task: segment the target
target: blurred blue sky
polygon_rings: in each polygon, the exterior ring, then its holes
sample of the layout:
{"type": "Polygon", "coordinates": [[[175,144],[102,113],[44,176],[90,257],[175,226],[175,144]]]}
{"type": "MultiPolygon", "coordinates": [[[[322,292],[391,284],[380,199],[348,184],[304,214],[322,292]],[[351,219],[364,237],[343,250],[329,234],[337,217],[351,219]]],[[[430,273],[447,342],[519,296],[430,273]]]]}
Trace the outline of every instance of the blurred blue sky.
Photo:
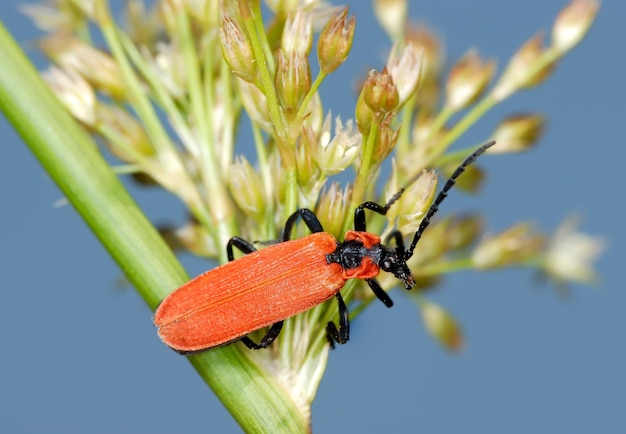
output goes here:
{"type": "MultiPolygon", "coordinates": [[[[563,60],[553,77],[542,87],[519,94],[486,116],[463,140],[462,147],[485,140],[499,120],[512,112],[539,111],[548,117],[548,130],[537,148],[525,155],[486,157],[480,162],[490,176],[480,197],[457,195],[446,203],[446,210],[480,210],[494,232],[520,221],[532,220],[542,230],[551,231],[572,211],[583,217],[582,230],[605,237],[610,247],[597,264],[602,280],[596,288],[573,286],[572,296],[564,299],[524,269],[490,273],[464,272],[448,277],[433,298],[454,313],[463,325],[469,342],[463,353],[451,356],[426,335],[414,305],[396,289],[392,295],[397,302],[391,311],[376,302],[354,323],[350,343],[333,352],[313,410],[313,430],[319,433],[337,432],[520,433],[626,433],[626,292],[622,281],[625,262],[622,183],[626,154],[622,124],[626,114],[625,60],[624,55],[626,3],[606,0],[586,41],[563,60]]],[[[157,337],[148,307],[132,289],[119,286],[120,271],[71,207],[54,205],[63,197],[3,117],[0,126],[5,152],[0,169],[2,294],[0,328],[3,348],[0,360],[0,433],[214,432],[239,432],[237,425],[184,358],[165,347],[157,337]]],[[[411,17],[426,23],[444,38],[449,59],[456,59],[472,46],[503,65],[517,48],[540,28],[548,30],[565,1],[504,2],[496,0],[411,2],[411,17]]],[[[322,98],[335,114],[351,118],[354,102],[352,79],[384,64],[389,43],[372,16],[369,2],[354,2],[350,9],[358,16],[354,48],[346,64],[323,85],[322,98]]],[[[28,53],[43,66],[33,47],[37,32],[27,19],[17,13],[18,1],[0,2],[0,18],[28,53]]],[[[177,201],[164,193],[131,190],[153,222],[184,218],[177,201]]],[[[185,258],[190,275],[207,268],[206,262],[185,258]]]]}

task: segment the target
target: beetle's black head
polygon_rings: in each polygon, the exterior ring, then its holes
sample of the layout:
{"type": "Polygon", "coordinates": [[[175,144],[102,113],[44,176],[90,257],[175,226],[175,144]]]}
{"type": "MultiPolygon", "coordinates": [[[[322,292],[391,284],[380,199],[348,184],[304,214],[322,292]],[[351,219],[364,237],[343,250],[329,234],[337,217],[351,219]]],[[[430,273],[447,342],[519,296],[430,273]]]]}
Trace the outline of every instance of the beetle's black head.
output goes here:
{"type": "Polygon", "coordinates": [[[406,289],[410,289],[414,287],[415,283],[410,270],[404,258],[404,249],[398,248],[394,249],[383,246],[382,245],[381,254],[379,265],[382,270],[392,273],[395,277],[403,282],[406,289]]]}

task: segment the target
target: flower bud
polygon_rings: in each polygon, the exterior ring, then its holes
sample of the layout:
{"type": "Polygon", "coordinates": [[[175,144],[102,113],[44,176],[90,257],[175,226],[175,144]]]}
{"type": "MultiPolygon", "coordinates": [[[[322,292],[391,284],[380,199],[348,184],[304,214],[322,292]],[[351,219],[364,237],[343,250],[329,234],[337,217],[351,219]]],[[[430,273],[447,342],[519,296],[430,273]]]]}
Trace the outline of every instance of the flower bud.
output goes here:
{"type": "Polygon", "coordinates": [[[136,162],[136,158],[134,154],[138,154],[144,157],[149,157],[154,155],[154,150],[143,126],[132,116],[126,111],[121,109],[117,106],[111,106],[104,104],[99,104],[97,108],[97,121],[96,130],[105,138],[104,143],[114,156],[123,161],[131,163],[136,162]],[[116,141],[122,141],[124,146],[130,149],[126,149],[116,141]],[[128,151],[132,149],[132,153],[128,151]]]}
{"type": "Polygon", "coordinates": [[[294,52],[302,56],[308,56],[312,47],[313,35],[312,19],[311,14],[303,11],[302,9],[298,8],[295,13],[290,13],[287,18],[284,27],[281,39],[281,44],[282,50],[286,53],[290,53],[294,52]]]}
{"type": "Polygon", "coordinates": [[[278,54],[278,61],[275,79],[275,86],[281,105],[287,114],[296,112],[311,86],[311,75],[308,61],[306,56],[301,55],[294,51],[287,53],[280,50],[278,54]]]}
{"type": "Polygon", "coordinates": [[[346,59],[351,48],[353,40],[355,27],[355,17],[353,16],[347,21],[348,7],[339,10],[332,16],[323,29],[319,37],[317,49],[320,68],[325,74],[329,74],[336,70],[346,59]]]}
{"type": "Polygon", "coordinates": [[[520,89],[531,87],[539,84],[545,80],[552,72],[556,66],[556,60],[543,63],[545,58],[546,49],[543,45],[544,37],[543,33],[538,33],[521,47],[514,55],[509,62],[505,70],[498,81],[491,94],[497,101],[501,101],[520,89]]]}
{"type": "Polygon", "coordinates": [[[343,228],[343,224],[349,211],[348,207],[351,197],[351,189],[347,185],[342,192],[340,183],[334,182],[323,191],[316,208],[316,214],[323,224],[325,231],[336,236],[343,236],[341,232],[343,228]]]}
{"type": "Polygon", "coordinates": [[[402,106],[414,93],[418,87],[422,67],[423,53],[423,48],[419,48],[411,42],[402,49],[401,54],[397,44],[392,48],[386,66],[398,91],[399,97],[399,106],[402,106]]]}
{"type": "Polygon", "coordinates": [[[463,249],[473,243],[481,232],[483,225],[482,220],[476,215],[464,215],[453,217],[449,222],[445,235],[447,243],[446,243],[449,249],[463,249]]]}
{"type": "MultiPolygon", "coordinates": [[[[387,218],[391,226],[397,218],[397,228],[404,234],[411,234],[415,232],[419,226],[433,199],[437,185],[437,176],[435,170],[429,170],[421,173],[417,179],[408,186],[398,201],[392,206],[387,214],[387,218]]],[[[386,194],[386,201],[390,200],[394,194],[398,193],[398,189],[394,182],[389,185],[396,190],[392,191],[388,188],[386,194]]],[[[395,174],[395,161],[393,167],[395,174]]]]}
{"type": "Polygon", "coordinates": [[[395,130],[390,126],[392,119],[391,117],[386,117],[381,123],[378,130],[378,135],[374,144],[375,148],[372,157],[372,165],[376,166],[380,164],[384,161],[394,148],[399,138],[399,128],[395,130]]]}
{"type": "Polygon", "coordinates": [[[575,46],[585,37],[598,11],[600,5],[598,0],[574,0],[560,12],[555,21],[552,31],[552,46],[561,53],[571,50],[575,46]]]}
{"type": "Polygon", "coordinates": [[[422,25],[408,29],[406,39],[407,44],[412,44],[419,50],[423,50],[423,58],[421,68],[421,78],[427,80],[437,80],[443,67],[444,59],[444,54],[438,37],[425,26],[422,25]]]}
{"type": "Polygon", "coordinates": [[[406,0],[375,0],[374,5],[374,10],[379,23],[392,40],[399,40],[404,33],[407,16],[408,5],[406,0]]]}
{"type": "Polygon", "coordinates": [[[173,236],[175,240],[170,240],[169,244],[173,242],[176,245],[181,247],[198,256],[211,257],[217,257],[218,253],[214,242],[214,238],[208,233],[205,227],[194,221],[190,221],[185,225],[169,233],[165,234],[169,237],[173,236]]]}
{"type": "Polygon", "coordinates": [[[464,337],[461,329],[453,316],[447,311],[439,305],[425,299],[419,303],[422,318],[425,326],[428,332],[441,344],[447,349],[453,351],[457,351],[461,349],[464,343],[464,337]]]}
{"type": "Polygon", "coordinates": [[[497,142],[498,146],[493,147],[488,151],[491,153],[499,153],[520,152],[530,149],[537,141],[543,132],[545,123],[544,117],[537,114],[520,114],[508,118],[502,121],[491,136],[497,142]]]}
{"type": "Polygon", "coordinates": [[[477,268],[482,269],[488,269],[497,268],[510,265],[519,265],[537,255],[543,247],[545,241],[543,236],[537,234],[530,224],[521,223],[512,227],[498,235],[486,238],[480,243],[472,253],[471,257],[473,265],[477,268]]]}
{"type": "Polygon", "coordinates": [[[95,94],[90,85],[76,72],[69,70],[65,70],[52,66],[41,75],[57,97],[73,117],[82,123],[90,127],[94,126],[96,122],[96,108],[97,102],[95,94]]]}
{"type": "Polygon", "coordinates": [[[238,94],[241,96],[242,102],[248,116],[266,132],[273,132],[273,124],[269,116],[269,113],[267,107],[267,100],[264,94],[254,85],[245,81],[239,80],[238,83],[240,90],[238,94]]]}
{"type": "Polygon", "coordinates": [[[591,283],[596,280],[596,273],[593,268],[593,262],[605,249],[605,242],[601,239],[575,230],[578,225],[578,219],[571,217],[565,220],[555,232],[548,246],[545,257],[544,268],[547,273],[559,283],[570,281],[585,283],[591,283]]]}
{"type": "Polygon", "coordinates": [[[318,187],[318,182],[323,174],[317,165],[310,152],[308,152],[307,146],[302,143],[298,143],[296,147],[295,153],[297,169],[298,184],[300,185],[303,192],[307,194],[315,190],[316,187],[322,188],[320,184],[318,187]]]}
{"type": "Polygon", "coordinates": [[[124,99],[126,91],[122,76],[117,64],[109,54],[88,45],[77,39],[64,35],[55,35],[44,38],[40,43],[41,49],[47,56],[64,69],[74,71],[82,76],[96,91],[100,91],[116,99],[124,99]]]}
{"type": "Polygon", "coordinates": [[[372,110],[365,101],[365,97],[364,90],[362,89],[357,100],[355,107],[355,118],[357,126],[360,132],[364,137],[368,137],[369,135],[372,123],[372,119],[374,114],[372,110]]]}
{"type": "Polygon", "coordinates": [[[474,102],[482,93],[493,77],[495,70],[495,61],[483,61],[475,50],[470,50],[454,65],[449,75],[446,87],[446,103],[449,109],[456,111],[463,109],[474,102]]]}
{"type": "Polygon", "coordinates": [[[220,38],[223,57],[233,73],[242,79],[248,82],[254,82],[257,78],[258,67],[250,39],[238,23],[227,15],[224,15],[220,29],[220,38]]]}
{"type": "Polygon", "coordinates": [[[390,112],[398,106],[399,98],[399,94],[391,76],[386,69],[379,73],[375,70],[371,70],[363,86],[362,90],[364,101],[373,112],[382,114],[390,112]]]}
{"type": "Polygon", "coordinates": [[[230,175],[229,179],[232,196],[239,207],[246,214],[256,220],[263,218],[265,210],[265,203],[263,191],[263,183],[261,177],[252,167],[246,158],[239,155],[231,166],[230,175]]]}
{"type": "Polygon", "coordinates": [[[357,156],[361,148],[362,141],[362,137],[355,128],[352,120],[347,121],[345,128],[339,116],[336,118],[335,135],[331,141],[331,118],[329,113],[325,120],[321,131],[318,138],[311,128],[304,128],[303,140],[309,152],[321,170],[327,175],[333,175],[341,172],[351,164],[357,156]]]}

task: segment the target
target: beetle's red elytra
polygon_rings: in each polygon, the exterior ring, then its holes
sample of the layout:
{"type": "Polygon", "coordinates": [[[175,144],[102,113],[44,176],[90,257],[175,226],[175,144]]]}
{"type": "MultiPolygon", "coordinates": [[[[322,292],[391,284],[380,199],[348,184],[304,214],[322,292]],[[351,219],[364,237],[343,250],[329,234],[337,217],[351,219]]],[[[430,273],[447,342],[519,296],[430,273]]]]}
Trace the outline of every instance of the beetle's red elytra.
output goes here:
{"type": "Polygon", "coordinates": [[[470,164],[496,142],[491,141],[481,146],[461,163],[436,197],[421,223],[408,249],[404,247],[402,236],[398,231],[392,233],[393,247],[383,245],[379,236],[366,231],[365,209],[384,215],[403,193],[403,188],[385,206],[367,201],[355,209],[354,230],[347,231],[343,242],[323,231],[322,225],[312,211],[305,209],[297,210],[286,222],[282,242],[258,250],[250,243],[235,236],[227,243],[227,253],[230,261],[195,278],[171,293],[157,307],[154,317],[154,322],[164,343],[181,354],[195,353],[240,340],[249,348],[258,349],[268,347],[279,334],[284,320],[307,310],[333,297],[337,299],[339,311],[339,329],[330,321],[326,327],[329,342],[343,344],[349,340],[349,314],[340,292],[348,279],[358,278],[365,279],[374,293],[386,306],[391,307],[394,303],[375,279],[381,270],[392,273],[410,290],[415,283],[406,262],[411,256],[422,234],[456,180],[470,164]],[[298,218],[302,219],[312,233],[300,239],[290,240],[291,232],[298,218]],[[258,344],[253,341],[246,334],[268,326],[272,326],[258,344]],[[247,254],[234,261],[233,247],[247,254]]]}

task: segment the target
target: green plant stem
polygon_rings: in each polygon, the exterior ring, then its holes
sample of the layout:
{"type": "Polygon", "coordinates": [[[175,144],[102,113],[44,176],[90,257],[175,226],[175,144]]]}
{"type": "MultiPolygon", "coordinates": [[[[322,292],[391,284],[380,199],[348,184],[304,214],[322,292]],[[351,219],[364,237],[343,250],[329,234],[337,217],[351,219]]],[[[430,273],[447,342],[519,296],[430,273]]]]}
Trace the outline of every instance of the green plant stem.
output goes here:
{"type": "MultiPolygon", "coordinates": [[[[154,308],[164,296],[187,280],[187,275],[156,230],[139,209],[98,151],[95,143],[68,114],[41,79],[36,71],[0,21],[0,107],[30,149],[85,221],[150,307],[154,308]]],[[[253,363],[238,345],[232,345],[188,358],[246,432],[291,433],[309,432],[308,421],[279,384],[266,372],[253,363]]]]}

